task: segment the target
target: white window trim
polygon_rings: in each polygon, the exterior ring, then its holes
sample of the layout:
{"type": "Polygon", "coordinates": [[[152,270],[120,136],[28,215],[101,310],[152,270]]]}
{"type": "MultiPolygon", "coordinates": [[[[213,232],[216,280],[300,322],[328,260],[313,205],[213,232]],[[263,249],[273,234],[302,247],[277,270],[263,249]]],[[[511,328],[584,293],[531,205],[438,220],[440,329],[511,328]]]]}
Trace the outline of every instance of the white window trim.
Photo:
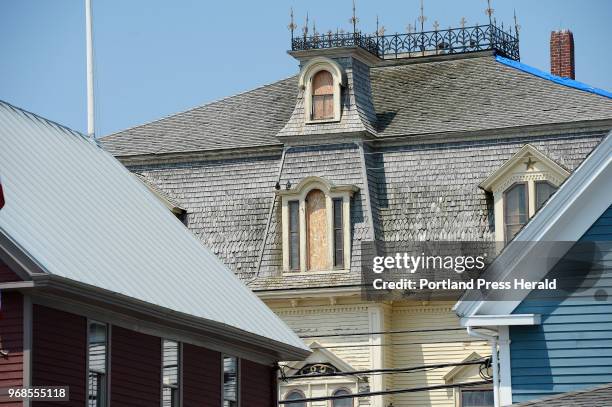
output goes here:
{"type": "Polygon", "coordinates": [[[328,58],[318,57],[312,59],[302,67],[299,79],[299,87],[303,90],[304,104],[304,116],[306,124],[312,124],[334,122],[340,121],[341,115],[341,88],[345,82],[345,76],[342,67],[335,61],[328,58]],[[333,81],[333,104],[334,114],[333,118],[316,120],[312,118],[312,82],[315,75],[322,70],[328,71],[332,75],[333,81]]]}
{"type": "Polygon", "coordinates": [[[484,180],[479,186],[483,189],[492,193],[494,200],[495,241],[505,242],[504,201],[504,192],[517,183],[525,183],[527,187],[528,209],[528,219],[536,213],[536,181],[546,181],[558,188],[570,174],[563,168],[531,145],[525,144],[518,152],[484,180]],[[526,160],[533,160],[532,166],[528,169],[525,163],[526,160]]]}
{"type": "Polygon", "coordinates": [[[350,202],[351,198],[358,188],[352,185],[336,186],[318,177],[308,177],[303,180],[293,189],[277,192],[281,197],[281,205],[283,269],[283,273],[290,275],[311,274],[320,274],[346,272],[350,271],[351,249],[351,229],[350,202]],[[326,202],[328,250],[330,269],[321,271],[307,271],[307,245],[306,204],[305,200],[308,193],[315,189],[319,189],[325,194],[326,202]],[[299,249],[300,261],[299,271],[291,270],[289,260],[289,201],[299,201],[299,231],[300,245],[299,249]],[[342,269],[333,268],[334,249],[333,212],[333,200],[337,198],[342,198],[343,222],[343,244],[344,260],[342,269]]]}

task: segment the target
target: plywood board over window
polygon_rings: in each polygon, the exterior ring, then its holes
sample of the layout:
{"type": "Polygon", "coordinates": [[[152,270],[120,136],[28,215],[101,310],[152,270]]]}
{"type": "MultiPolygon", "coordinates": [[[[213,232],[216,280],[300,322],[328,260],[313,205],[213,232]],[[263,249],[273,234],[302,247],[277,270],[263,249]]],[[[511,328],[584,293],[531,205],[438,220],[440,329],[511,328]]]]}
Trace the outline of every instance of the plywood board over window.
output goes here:
{"type": "Polygon", "coordinates": [[[307,242],[308,264],[308,269],[316,271],[325,270],[329,269],[329,257],[328,234],[326,202],[326,196],[321,190],[315,189],[308,193],[306,197],[306,209],[307,231],[308,240],[307,242]]]}

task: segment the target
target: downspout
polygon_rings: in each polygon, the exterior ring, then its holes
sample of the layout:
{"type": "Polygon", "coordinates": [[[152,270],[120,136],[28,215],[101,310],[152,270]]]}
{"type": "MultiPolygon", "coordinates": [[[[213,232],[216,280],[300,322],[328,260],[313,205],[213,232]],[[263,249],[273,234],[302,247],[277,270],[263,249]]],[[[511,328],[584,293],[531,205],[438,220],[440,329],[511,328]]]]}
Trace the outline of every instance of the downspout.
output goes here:
{"type": "Polygon", "coordinates": [[[498,351],[497,347],[498,343],[498,334],[486,334],[479,332],[475,331],[471,326],[467,326],[467,331],[468,335],[482,339],[488,341],[491,345],[492,366],[493,372],[493,383],[494,405],[496,407],[500,407],[499,388],[499,372],[498,351]]]}
{"type": "MultiPolygon", "coordinates": [[[[267,218],[267,222],[265,231],[261,247],[258,258],[257,266],[255,275],[246,281],[244,282],[247,286],[259,277],[262,262],[267,238],[268,235],[273,214],[274,206],[276,199],[276,191],[272,196],[272,198],[267,218]]],[[[283,147],[282,153],[280,161],[275,184],[279,184],[284,164],[287,148],[283,147]]]]}

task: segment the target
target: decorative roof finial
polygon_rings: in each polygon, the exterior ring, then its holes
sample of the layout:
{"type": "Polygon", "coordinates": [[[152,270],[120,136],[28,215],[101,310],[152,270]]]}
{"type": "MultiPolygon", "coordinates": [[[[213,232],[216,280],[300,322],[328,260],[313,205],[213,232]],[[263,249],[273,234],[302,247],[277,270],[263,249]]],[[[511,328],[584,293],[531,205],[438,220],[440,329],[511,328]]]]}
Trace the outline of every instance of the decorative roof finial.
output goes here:
{"type": "Polygon", "coordinates": [[[378,36],[379,30],[379,17],[380,16],[376,15],[376,27],[375,36],[378,36]]]}
{"type": "Polygon", "coordinates": [[[439,25],[438,21],[436,19],[433,24],[434,31],[438,31],[439,25]]]}
{"type": "Polygon", "coordinates": [[[406,28],[408,33],[412,33],[413,31],[416,27],[413,27],[411,23],[410,22],[406,28]]]}
{"type": "Polygon", "coordinates": [[[514,25],[516,37],[518,38],[519,32],[519,31],[521,28],[517,21],[516,11],[514,8],[514,25]]]}
{"type": "Polygon", "coordinates": [[[356,15],[356,11],[355,0],[353,0],[352,3],[352,16],[349,21],[353,26],[353,33],[356,33],[356,26],[359,21],[358,17],[356,15]]]}
{"type": "Polygon", "coordinates": [[[308,30],[309,18],[308,13],[306,13],[305,23],[303,27],[303,32],[304,38],[306,38],[308,34],[308,30]]]}
{"type": "Polygon", "coordinates": [[[466,17],[462,17],[460,21],[461,28],[465,28],[465,26],[467,22],[468,21],[464,18],[466,17]]]}
{"type": "Polygon", "coordinates": [[[378,30],[377,35],[380,36],[384,36],[386,31],[386,29],[383,24],[383,26],[381,26],[378,30]]]}
{"type": "Polygon", "coordinates": [[[293,7],[291,7],[290,16],[290,23],[288,26],[288,28],[291,32],[291,37],[293,41],[294,35],[294,31],[297,27],[297,26],[294,21],[294,16],[293,7]]]}
{"type": "Polygon", "coordinates": [[[492,15],[494,14],[494,10],[491,6],[491,0],[487,0],[487,7],[485,10],[485,14],[488,15],[489,21],[489,25],[492,25],[492,15]]]}
{"type": "Polygon", "coordinates": [[[420,5],[420,15],[418,19],[421,25],[421,32],[425,31],[424,30],[424,23],[427,19],[427,18],[424,14],[424,9],[423,0],[421,0],[420,5]]]}

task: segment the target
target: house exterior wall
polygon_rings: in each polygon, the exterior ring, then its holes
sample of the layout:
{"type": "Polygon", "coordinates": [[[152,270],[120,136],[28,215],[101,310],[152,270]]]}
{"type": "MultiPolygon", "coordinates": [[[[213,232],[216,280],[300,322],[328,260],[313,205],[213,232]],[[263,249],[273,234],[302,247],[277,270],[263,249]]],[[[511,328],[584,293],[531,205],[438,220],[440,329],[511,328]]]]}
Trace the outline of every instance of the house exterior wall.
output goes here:
{"type": "Polygon", "coordinates": [[[269,407],[276,406],[277,395],[276,388],[276,371],[273,367],[260,364],[243,359],[240,362],[240,393],[239,400],[241,406],[258,407],[269,407]]]}
{"type": "Polygon", "coordinates": [[[218,407],[222,405],[221,394],[219,390],[222,386],[222,357],[221,353],[193,345],[189,344],[184,344],[182,357],[183,363],[183,407],[218,407]]]}
{"type": "Polygon", "coordinates": [[[86,371],[87,321],[84,317],[36,304],[33,304],[33,318],[32,323],[33,329],[32,342],[32,386],[69,386],[69,402],[40,401],[31,403],[35,407],[43,407],[68,406],[81,407],[85,405],[87,398],[86,381],[87,376],[86,371]]]}
{"type": "Polygon", "coordinates": [[[21,278],[8,267],[10,266],[6,265],[0,258],[0,283],[7,282],[21,281],[21,278]]]}
{"type": "Polygon", "coordinates": [[[111,330],[111,354],[110,361],[111,389],[110,396],[112,405],[122,407],[152,405],[159,406],[161,401],[161,373],[162,355],[160,338],[113,326],[111,330]]]}
{"type": "MultiPolygon", "coordinates": [[[[439,301],[424,304],[412,302],[394,303],[391,315],[391,329],[395,331],[441,329],[446,329],[450,328],[455,330],[435,332],[420,332],[393,334],[392,367],[420,366],[430,364],[461,362],[474,352],[484,357],[490,356],[490,348],[485,341],[477,340],[467,335],[464,329],[460,327],[458,319],[452,310],[453,302],[443,302],[439,301]]],[[[419,407],[422,406],[455,407],[455,397],[453,389],[443,389],[423,392],[397,394],[393,396],[394,405],[419,407]]],[[[454,368],[452,367],[433,370],[393,375],[393,386],[398,389],[448,384],[443,377],[454,368]]],[[[473,377],[462,377],[462,381],[481,380],[473,377]]]]}
{"type": "MultiPolygon", "coordinates": [[[[2,294],[2,302],[0,324],[0,349],[9,354],[4,357],[0,357],[0,388],[23,386],[23,296],[17,292],[7,292],[2,294]]],[[[17,407],[22,405],[21,402],[0,401],[0,406],[5,407],[17,407]]]]}
{"type": "Polygon", "coordinates": [[[612,208],[611,206],[582,237],[581,241],[596,241],[601,249],[601,257],[594,268],[590,271],[581,288],[560,298],[551,299],[541,291],[533,291],[513,312],[517,314],[533,313],[541,315],[541,324],[536,326],[517,326],[510,329],[510,347],[513,402],[520,402],[612,382],[612,306],[612,295],[610,289],[612,282],[612,208]]]}

